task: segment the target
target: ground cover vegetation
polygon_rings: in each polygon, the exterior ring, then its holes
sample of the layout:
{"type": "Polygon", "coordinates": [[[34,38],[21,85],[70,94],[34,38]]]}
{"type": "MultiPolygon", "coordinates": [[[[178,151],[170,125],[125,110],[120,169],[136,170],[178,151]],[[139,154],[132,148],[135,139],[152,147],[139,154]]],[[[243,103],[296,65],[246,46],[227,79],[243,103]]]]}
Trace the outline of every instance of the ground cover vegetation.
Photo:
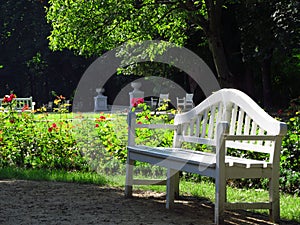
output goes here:
{"type": "MultiPolygon", "coordinates": [[[[14,103],[15,94],[10,94],[3,99],[3,108],[0,114],[0,143],[1,151],[0,164],[1,168],[8,167],[50,169],[73,171],[95,171],[108,174],[123,174],[125,170],[124,165],[126,160],[127,128],[126,114],[92,114],[77,114],[67,113],[68,104],[65,104],[63,96],[57,96],[55,101],[57,113],[49,114],[40,109],[37,113],[24,112],[18,113],[14,111],[14,103]]],[[[280,180],[281,190],[300,196],[299,183],[300,172],[299,165],[300,133],[299,98],[294,100],[288,110],[278,112],[288,124],[288,133],[283,141],[281,156],[281,173],[280,180]]],[[[172,146],[173,131],[158,130],[138,129],[136,133],[138,143],[148,145],[164,147],[172,146]]],[[[175,110],[165,113],[153,112],[143,101],[131,110],[137,111],[137,123],[172,123],[175,110]]],[[[239,180],[230,182],[231,186],[240,187],[268,188],[268,182],[259,180],[239,180]]],[[[159,176],[164,175],[164,170],[138,162],[140,166],[135,173],[142,175],[159,176]]],[[[198,176],[182,173],[183,179],[196,181],[196,182],[207,179],[198,176]]],[[[166,112],[166,106],[160,108],[166,112]]]]}
{"type": "MultiPolygon", "coordinates": [[[[127,113],[110,114],[106,113],[98,113],[74,114],[68,112],[69,105],[65,103],[65,97],[56,95],[55,106],[56,113],[49,114],[42,108],[33,113],[24,111],[18,114],[14,109],[14,93],[4,97],[0,115],[1,119],[0,126],[0,178],[14,178],[90,183],[117,185],[123,185],[125,169],[127,136],[127,113]]],[[[300,122],[300,98],[293,100],[288,110],[278,112],[282,119],[288,122],[288,133],[283,142],[281,157],[281,166],[280,187],[282,191],[283,205],[290,205],[283,210],[284,218],[300,221],[297,211],[297,207],[290,207],[292,196],[296,197],[293,205],[300,204],[296,200],[300,197],[299,184],[299,176],[300,122]]],[[[269,185],[266,180],[239,180],[229,182],[230,189],[228,195],[232,201],[242,196],[245,200],[261,199],[269,185]]],[[[172,123],[176,110],[166,111],[168,105],[164,105],[155,112],[140,99],[131,110],[137,112],[137,122],[145,124],[152,123],[172,123]]],[[[208,191],[213,189],[213,185],[208,178],[182,173],[181,178],[183,182],[181,186],[183,192],[199,196],[208,194],[213,202],[213,194],[208,191]],[[190,189],[191,182],[195,182],[205,187],[200,193],[198,189],[190,189]]],[[[167,147],[172,145],[173,131],[138,129],[136,132],[138,144],[153,145],[167,147]]],[[[164,177],[166,171],[162,168],[149,165],[138,161],[135,170],[136,176],[164,177]]],[[[165,190],[152,186],[153,190],[163,191],[165,190]]]]}

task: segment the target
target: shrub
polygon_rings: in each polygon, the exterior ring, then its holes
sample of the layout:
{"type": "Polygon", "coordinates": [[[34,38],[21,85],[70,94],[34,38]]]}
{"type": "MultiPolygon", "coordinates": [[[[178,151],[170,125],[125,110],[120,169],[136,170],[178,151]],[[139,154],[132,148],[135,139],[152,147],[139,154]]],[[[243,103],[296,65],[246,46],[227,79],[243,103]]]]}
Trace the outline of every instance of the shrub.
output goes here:
{"type": "Polygon", "coordinates": [[[287,111],[291,115],[288,121],[287,120],[288,130],[287,135],[283,138],[281,157],[281,178],[280,176],[281,188],[286,192],[295,193],[300,196],[300,138],[300,109],[294,111],[295,106],[293,106],[292,111],[287,111]]]}
{"type": "MultiPolygon", "coordinates": [[[[120,170],[125,170],[124,166],[115,164],[113,159],[116,159],[124,164],[127,157],[127,138],[128,136],[127,123],[125,115],[113,115],[115,116],[100,114],[101,115],[95,119],[95,128],[101,143],[105,150],[110,156],[109,160],[114,169],[113,172],[120,170]]],[[[169,130],[164,130],[136,129],[136,143],[153,146],[168,147],[172,145],[173,132],[169,130]]],[[[142,123],[146,124],[151,123],[170,123],[173,121],[173,117],[166,113],[162,114],[153,114],[151,111],[149,106],[142,102],[138,102],[131,110],[136,112],[137,118],[137,123],[142,123]]],[[[155,176],[159,176],[165,171],[160,168],[153,167],[141,162],[135,162],[138,167],[135,167],[136,174],[155,176]]],[[[99,158],[100,155],[104,156],[104,154],[95,150],[93,153],[89,150],[89,155],[93,154],[99,158]]],[[[100,158],[98,161],[101,161],[103,166],[104,160],[100,158]]],[[[106,159],[106,164],[109,162],[106,159]]],[[[158,110],[164,109],[163,107],[158,110]]]]}
{"type": "MultiPolygon", "coordinates": [[[[76,146],[75,138],[72,130],[72,126],[71,122],[60,117],[57,121],[51,121],[48,117],[49,115],[44,113],[39,115],[29,112],[16,112],[14,109],[15,101],[11,94],[9,98],[3,98],[3,110],[0,114],[0,167],[13,166],[27,168],[41,168],[54,169],[77,170],[82,170],[86,169],[86,163],[79,150],[76,146]]],[[[62,102],[57,102],[58,106],[61,107],[62,102]]]]}

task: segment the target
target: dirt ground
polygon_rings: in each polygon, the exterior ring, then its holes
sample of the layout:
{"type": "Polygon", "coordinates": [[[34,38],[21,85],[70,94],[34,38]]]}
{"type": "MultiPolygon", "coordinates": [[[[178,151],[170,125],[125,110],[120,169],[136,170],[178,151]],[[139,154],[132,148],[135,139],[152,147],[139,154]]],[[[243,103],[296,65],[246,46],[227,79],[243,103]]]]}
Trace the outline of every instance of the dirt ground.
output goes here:
{"type": "MultiPolygon", "coordinates": [[[[0,224],[7,225],[28,225],[55,224],[59,225],[70,224],[74,225],[97,224],[111,224],[138,225],[157,224],[161,225],[170,224],[190,225],[203,224],[213,224],[213,204],[205,199],[198,199],[187,196],[177,201],[173,210],[166,210],[164,205],[165,195],[162,193],[158,193],[147,191],[134,191],[134,198],[125,198],[122,189],[107,187],[100,187],[96,185],[91,185],[71,183],[12,180],[0,180],[0,224]]],[[[268,220],[267,216],[258,215],[242,211],[240,212],[226,212],[226,224],[255,224],[264,225],[271,224],[268,220]]],[[[281,224],[295,225],[297,223],[287,222],[282,222],[281,224]]]]}

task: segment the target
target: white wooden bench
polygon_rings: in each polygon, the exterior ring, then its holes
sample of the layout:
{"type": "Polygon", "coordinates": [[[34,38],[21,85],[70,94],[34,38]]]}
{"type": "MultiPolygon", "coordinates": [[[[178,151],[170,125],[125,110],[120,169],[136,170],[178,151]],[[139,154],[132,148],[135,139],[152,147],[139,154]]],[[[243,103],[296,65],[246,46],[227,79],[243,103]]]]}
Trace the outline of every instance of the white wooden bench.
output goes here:
{"type": "MultiPolygon", "coordinates": [[[[16,98],[13,100],[17,103],[15,103],[15,108],[14,108],[17,112],[28,111],[33,112],[34,110],[35,102],[33,102],[32,97],[30,97],[18,98],[20,97],[16,98]],[[27,106],[25,110],[24,106],[27,106]]],[[[2,98],[0,101],[0,106],[2,106],[2,98]]]]}
{"type": "Polygon", "coordinates": [[[126,168],[125,196],[132,197],[132,186],[146,184],[167,184],[166,208],[173,207],[175,198],[179,195],[179,171],[184,171],[215,178],[215,224],[224,224],[224,209],[269,209],[271,221],[278,222],[280,218],[279,213],[279,177],[280,155],[282,139],[288,130],[286,124],[278,121],[270,116],[249,97],[240,91],[233,89],[223,89],[214,93],[197,106],[188,112],[176,115],[172,125],[152,124],[137,124],[134,113],[129,113],[128,120],[129,125],[128,142],[128,152],[126,168]],[[252,203],[247,202],[231,203],[226,200],[226,180],[238,178],[269,178],[269,201],[252,203]],[[174,129],[173,148],[161,148],[135,145],[135,128],[147,128],[152,129],[159,128],[174,129]],[[167,168],[167,178],[165,182],[133,179],[133,166],[135,160],[162,166],[167,168]],[[227,148],[231,148],[231,151],[239,150],[250,151],[267,154],[268,160],[245,159],[241,156],[235,157],[228,155],[227,148]],[[216,150],[212,153],[181,148],[184,142],[203,144],[216,150]]]}

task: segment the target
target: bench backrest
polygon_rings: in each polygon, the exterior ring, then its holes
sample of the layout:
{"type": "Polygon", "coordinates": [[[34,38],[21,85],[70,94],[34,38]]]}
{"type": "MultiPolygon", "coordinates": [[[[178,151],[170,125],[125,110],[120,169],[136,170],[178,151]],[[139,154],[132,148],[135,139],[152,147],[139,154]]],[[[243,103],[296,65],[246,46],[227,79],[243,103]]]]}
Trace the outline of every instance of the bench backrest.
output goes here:
{"type": "Polygon", "coordinates": [[[175,115],[174,124],[179,126],[174,137],[174,146],[177,147],[181,146],[182,142],[190,142],[209,145],[216,146],[216,130],[217,124],[221,121],[227,121],[229,124],[229,135],[239,136],[244,141],[226,141],[226,147],[244,150],[249,150],[257,152],[266,153],[270,154],[270,161],[274,153],[276,137],[274,139],[269,137],[263,140],[263,137],[270,136],[278,136],[279,138],[286,134],[286,124],[276,120],[269,115],[248,96],[242,92],[234,89],[223,89],[214,93],[197,106],[188,112],[175,115]],[[251,136],[257,136],[261,137],[261,140],[254,140],[248,137],[251,136]]]}
{"type": "MultiPolygon", "coordinates": [[[[32,97],[27,97],[25,98],[15,98],[14,101],[16,102],[15,109],[15,110],[19,111],[23,111],[22,110],[24,106],[28,106],[28,109],[24,110],[27,111],[34,111],[34,108],[35,102],[32,101],[32,97]]],[[[0,107],[2,104],[2,98],[0,101],[0,107]]]]}

